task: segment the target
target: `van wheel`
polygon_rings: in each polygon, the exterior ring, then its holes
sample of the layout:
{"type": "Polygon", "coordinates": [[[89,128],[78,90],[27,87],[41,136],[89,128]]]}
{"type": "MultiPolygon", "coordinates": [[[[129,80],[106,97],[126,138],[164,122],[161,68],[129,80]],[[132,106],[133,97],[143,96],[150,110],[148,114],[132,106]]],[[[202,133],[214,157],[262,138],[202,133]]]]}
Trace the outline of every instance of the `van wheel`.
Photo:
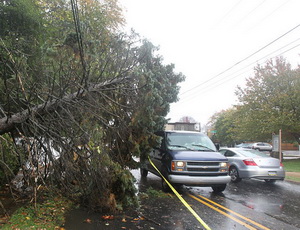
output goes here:
{"type": "MultiPolygon", "coordinates": [[[[162,191],[163,190],[165,192],[171,192],[171,190],[169,186],[164,179],[164,178],[161,178],[162,191]]],[[[163,169],[162,171],[162,175],[166,178],[165,179],[168,179],[168,174],[166,169],[163,169]]]]}
{"type": "Polygon", "coordinates": [[[140,171],[141,177],[147,177],[148,173],[148,170],[144,169],[145,168],[140,168],[140,171]]]}
{"type": "Polygon", "coordinates": [[[163,178],[162,179],[162,190],[165,192],[171,192],[171,190],[169,186],[163,178]]]}
{"type": "Polygon", "coordinates": [[[223,192],[226,188],[226,184],[223,185],[213,186],[212,187],[214,193],[219,193],[223,192]]]}

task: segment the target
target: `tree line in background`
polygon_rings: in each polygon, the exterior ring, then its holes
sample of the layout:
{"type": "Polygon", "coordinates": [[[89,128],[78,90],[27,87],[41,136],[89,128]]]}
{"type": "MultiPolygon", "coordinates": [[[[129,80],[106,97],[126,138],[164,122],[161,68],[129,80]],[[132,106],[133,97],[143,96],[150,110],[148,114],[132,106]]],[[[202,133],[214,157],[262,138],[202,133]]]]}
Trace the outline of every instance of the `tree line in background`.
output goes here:
{"type": "Polygon", "coordinates": [[[158,48],[146,40],[142,39],[134,32],[127,34],[121,32],[124,19],[117,0],[80,0],[76,1],[54,0],[7,0],[0,3],[0,140],[0,186],[9,183],[17,192],[33,196],[43,187],[55,190],[93,209],[104,210],[113,210],[137,203],[133,178],[128,169],[140,167],[134,157],[145,158],[149,149],[157,143],[157,137],[152,133],[163,128],[167,121],[165,117],[169,111],[169,104],[176,101],[179,90],[178,84],[184,80],[182,73],[175,73],[173,64],[163,65],[163,58],[157,54],[158,48]],[[15,182],[16,175],[22,179],[15,182]]]}
{"type": "Polygon", "coordinates": [[[283,141],[295,142],[300,144],[300,70],[299,66],[294,69],[291,66],[284,58],[279,57],[269,61],[263,65],[258,65],[254,70],[254,76],[247,79],[245,88],[238,87],[236,93],[239,103],[233,107],[215,114],[211,119],[210,124],[216,132],[213,136],[214,140],[219,142],[223,145],[233,146],[234,144],[249,141],[247,142],[265,141],[270,142],[272,139],[272,134],[277,134],[281,128],[283,141]]]}

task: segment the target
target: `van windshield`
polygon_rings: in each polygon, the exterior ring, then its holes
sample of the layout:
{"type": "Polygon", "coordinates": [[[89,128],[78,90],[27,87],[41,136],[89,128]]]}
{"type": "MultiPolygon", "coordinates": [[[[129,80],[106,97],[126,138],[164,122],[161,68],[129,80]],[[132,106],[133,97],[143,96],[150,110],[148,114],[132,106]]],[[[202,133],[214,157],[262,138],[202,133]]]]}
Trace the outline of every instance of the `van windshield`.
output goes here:
{"type": "Polygon", "coordinates": [[[201,133],[183,133],[169,132],[171,133],[167,133],[167,145],[168,149],[174,150],[185,149],[197,151],[216,151],[216,148],[212,141],[205,135],[201,133]]]}

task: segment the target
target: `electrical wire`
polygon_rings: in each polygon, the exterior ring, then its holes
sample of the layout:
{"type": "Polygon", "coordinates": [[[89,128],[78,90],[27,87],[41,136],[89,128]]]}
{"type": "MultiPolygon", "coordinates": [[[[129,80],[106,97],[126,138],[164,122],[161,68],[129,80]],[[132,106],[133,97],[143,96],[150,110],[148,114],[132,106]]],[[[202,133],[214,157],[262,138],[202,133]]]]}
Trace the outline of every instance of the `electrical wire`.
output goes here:
{"type": "Polygon", "coordinates": [[[286,32],[269,43],[248,56],[237,62],[233,65],[216,75],[209,79],[195,86],[190,89],[189,89],[179,95],[183,95],[205,84],[222,75],[235,67],[248,59],[256,54],[260,52],[280,39],[290,33],[296,29],[300,26],[300,24],[298,24],[298,25],[286,32]]]}
{"type": "Polygon", "coordinates": [[[269,14],[265,17],[259,22],[260,24],[268,18],[278,10],[281,8],[291,0],[288,0],[286,1],[282,4],[279,6],[269,14]]]}
{"type": "MultiPolygon", "coordinates": [[[[253,65],[259,63],[259,61],[263,60],[271,55],[296,42],[300,40],[300,37],[292,42],[282,47],[263,57],[251,63],[244,67],[229,75],[228,75],[222,79],[224,81],[219,82],[216,84],[213,83],[209,85],[204,87],[201,91],[194,92],[194,93],[189,95],[186,97],[181,99],[178,103],[183,103],[190,100],[191,98],[195,98],[196,95],[203,94],[226,83],[250,71],[248,70],[247,70],[243,72],[236,75],[235,76],[234,74],[239,72],[244,69],[248,68],[248,67],[253,65]],[[234,75],[233,77],[230,76],[234,75]],[[232,78],[227,78],[230,77],[232,78]]],[[[275,56],[271,57],[270,59],[280,56],[300,46],[300,43],[280,53],[275,56]]]]}
{"type": "Polygon", "coordinates": [[[242,22],[254,12],[262,5],[267,1],[265,0],[264,0],[254,8],[247,14],[241,19],[237,21],[239,22],[237,23],[236,26],[242,22]]]}
{"type": "Polygon", "coordinates": [[[233,13],[233,11],[242,1],[243,0],[239,0],[226,14],[222,17],[216,25],[215,27],[219,25],[217,24],[221,24],[219,23],[225,20],[224,19],[228,17],[229,13],[230,15],[232,11],[233,13]]]}
{"type": "Polygon", "coordinates": [[[79,49],[80,59],[82,64],[83,70],[83,77],[82,75],[81,86],[85,80],[85,87],[87,87],[87,71],[86,64],[84,56],[83,41],[82,35],[80,27],[80,20],[78,11],[78,7],[77,0],[71,0],[72,11],[76,34],[79,49]]]}

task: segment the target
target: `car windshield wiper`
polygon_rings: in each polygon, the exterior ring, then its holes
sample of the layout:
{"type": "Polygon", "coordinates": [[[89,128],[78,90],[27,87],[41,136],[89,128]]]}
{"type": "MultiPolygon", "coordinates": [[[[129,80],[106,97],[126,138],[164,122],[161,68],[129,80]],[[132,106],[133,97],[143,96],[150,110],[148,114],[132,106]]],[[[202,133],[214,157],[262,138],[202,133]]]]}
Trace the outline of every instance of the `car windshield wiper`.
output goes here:
{"type": "Polygon", "coordinates": [[[216,151],[206,146],[199,144],[192,144],[192,146],[202,147],[208,150],[215,152],[216,151]]]}
{"type": "Polygon", "coordinates": [[[168,145],[171,147],[186,148],[184,149],[193,150],[187,147],[188,146],[179,145],[168,145]]]}

